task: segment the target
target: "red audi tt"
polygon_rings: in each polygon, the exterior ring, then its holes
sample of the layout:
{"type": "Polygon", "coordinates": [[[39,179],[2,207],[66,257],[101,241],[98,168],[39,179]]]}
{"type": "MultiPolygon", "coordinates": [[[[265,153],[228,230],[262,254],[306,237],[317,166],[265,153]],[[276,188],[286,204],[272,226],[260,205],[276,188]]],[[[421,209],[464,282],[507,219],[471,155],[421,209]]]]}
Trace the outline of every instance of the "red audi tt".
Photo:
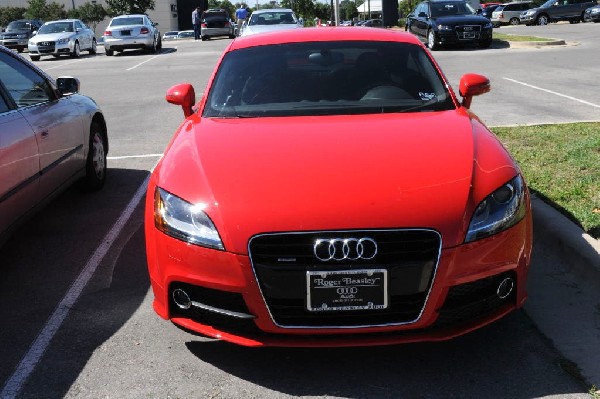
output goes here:
{"type": "Polygon", "coordinates": [[[490,91],[489,79],[472,73],[461,77],[458,99],[430,53],[413,35],[382,29],[333,28],[303,29],[238,38],[228,46],[217,65],[203,97],[197,102],[192,85],[175,85],[166,94],[167,101],[181,106],[186,116],[151,177],[146,200],[145,226],[148,266],[157,314],[185,330],[247,346],[360,346],[449,339],[491,323],[524,304],[532,241],[532,225],[529,193],[520,170],[501,143],[469,109],[472,97],[490,91]]]}

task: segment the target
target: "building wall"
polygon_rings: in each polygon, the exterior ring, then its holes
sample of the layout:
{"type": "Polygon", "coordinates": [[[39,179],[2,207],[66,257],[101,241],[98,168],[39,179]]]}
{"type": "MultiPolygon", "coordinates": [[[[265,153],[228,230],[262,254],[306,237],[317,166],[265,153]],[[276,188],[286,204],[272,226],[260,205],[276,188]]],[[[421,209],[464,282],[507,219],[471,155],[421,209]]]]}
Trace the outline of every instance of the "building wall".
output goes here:
{"type": "MultiPolygon", "coordinates": [[[[148,16],[156,23],[158,23],[158,27],[161,32],[165,32],[171,30],[178,30],[178,23],[177,0],[155,0],[155,9],[147,12],[148,16]]],[[[66,11],[74,7],[78,7],[88,2],[102,4],[106,9],[106,3],[102,0],[46,0],[48,3],[54,1],[65,6],[66,11]]],[[[28,0],[0,0],[0,7],[28,7],[28,0]]],[[[107,18],[98,24],[95,31],[97,37],[101,36],[111,19],[107,18]]]]}

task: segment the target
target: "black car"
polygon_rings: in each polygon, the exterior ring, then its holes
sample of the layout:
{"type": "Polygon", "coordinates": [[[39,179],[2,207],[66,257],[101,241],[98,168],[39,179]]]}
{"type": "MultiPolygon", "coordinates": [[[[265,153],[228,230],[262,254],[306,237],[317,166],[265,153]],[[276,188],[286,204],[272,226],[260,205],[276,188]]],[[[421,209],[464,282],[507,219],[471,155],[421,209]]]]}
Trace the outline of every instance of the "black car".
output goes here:
{"type": "Polygon", "coordinates": [[[499,4],[492,4],[494,5],[490,5],[482,9],[481,14],[483,16],[491,20],[492,14],[498,7],[503,6],[499,4]]]}
{"type": "Polygon", "coordinates": [[[593,21],[594,22],[600,22],[600,5],[597,5],[586,9],[584,13],[584,19],[583,17],[584,22],[589,22],[593,21]]]}
{"type": "Polygon", "coordinates": [[[483,48],[490,47],[492,40],[492,24],[490,20],[480,15],[465,1],[455,0],[428,0],[420,3],[415,8],[407,17],[406,30],[416,35],[425,42],[430,50],[436,50],[440,45],[455,44],[475,44],[483,48]]]}
{"type": "Polygon", "coordinates": [[[44,23],[40,20],[35,20],[23,19],[10,22],[4,31],[0,35],[0,44],[12,49],[16,49],[19,53],[28,47],[28,41],[41,26],[44,23]]]}

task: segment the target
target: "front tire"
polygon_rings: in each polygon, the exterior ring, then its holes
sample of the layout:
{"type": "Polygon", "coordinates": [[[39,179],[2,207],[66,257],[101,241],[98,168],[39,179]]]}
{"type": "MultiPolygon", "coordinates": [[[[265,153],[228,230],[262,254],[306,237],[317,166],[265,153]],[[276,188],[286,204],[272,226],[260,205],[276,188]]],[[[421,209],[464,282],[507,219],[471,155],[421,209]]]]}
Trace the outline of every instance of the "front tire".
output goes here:
{"type": "Polygon", "coordinates": [[[81,182],[82,189],[86,191],[95,191],[101,189],[104,185],[106,179],[107,163],[107,156],[105,136],[103,128],[97,121],[93,121],[90,128],[90,133],[88,153],[86,163],[86,174],[81,182]]]}
{"type": "Polygon", "coordinates": [[[97,43],[95,39],[94,38],[92,42],[92,46],[89,50],[89,54],[96,54],[97,52],[97,43]]]}
{"type": "Polygon", "coordinates": [[[108,56],[113,56],[114,54],[114,50],[109,49],[105,49],[105,54],[108,56]]]}
{"type": "Polygon", "coordinates": [[[544,14],[543,14],[539,16],[536,21],[536,24],[542,26],[547,25],[549,21],[548,16],[544,14]]]}
{"type": "Polygon", "coordinates": [[[40,56],[34,55],[30,55],[30,59],[33,61],[38,61],[40,60],[40,56]]]}
{"type": "Polygon", "coordinates": [[[520,22],[519,18],[515,17],[514,17],[510,19],[509,23],[514,26],[515,25],[519,25],[520,23],[520,22]]]}
{"type": "Polygon", "coordinates": [[[432,51],[437,50],[439,47],[436,42],[435,39],[435,33],[433,30],[429,30],[427,36],[427,47],[432,51]]]}
{"type": "Polygon", "coordinates": [[[80,55],[80,46],[78,41],[75,41],[74,46],[73,52],[69,55],[73,58],[78,58],[80,55]]]}

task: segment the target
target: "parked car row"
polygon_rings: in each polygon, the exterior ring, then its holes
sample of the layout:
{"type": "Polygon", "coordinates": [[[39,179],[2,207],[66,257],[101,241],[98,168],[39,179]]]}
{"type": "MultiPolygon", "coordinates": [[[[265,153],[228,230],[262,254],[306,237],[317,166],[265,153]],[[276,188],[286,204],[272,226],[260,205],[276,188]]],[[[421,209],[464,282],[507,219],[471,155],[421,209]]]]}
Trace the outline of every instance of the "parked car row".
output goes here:
{"type": "MultiPolygon", "coordinates": [[[[567,21],[571,23],[578,23],[582,21],[596,21],[600,20],[600,15],[598,10],[598,6],[595,0],[549,0],[540,5],[533,1],[525,0],[527,1],[517,1],[496,5],[494,10],[491,15],[490,19],[495,27],[499,27],[505,25],[517,25],[521,24],[532,25],[545,25],[552,22],[567,21]]],[[[487,16],[489,12],[482,12],[487,16]]]]}
{"type": "Polygon", "coordinates": [[[17,50],[18,52],[22,52],[28,47],[28,41],[39,29],[43,23],[41,20],[33,19],[23,19],[10,22],[0,35],[0,45],[3,45],[8,48],[17,50]]]}

